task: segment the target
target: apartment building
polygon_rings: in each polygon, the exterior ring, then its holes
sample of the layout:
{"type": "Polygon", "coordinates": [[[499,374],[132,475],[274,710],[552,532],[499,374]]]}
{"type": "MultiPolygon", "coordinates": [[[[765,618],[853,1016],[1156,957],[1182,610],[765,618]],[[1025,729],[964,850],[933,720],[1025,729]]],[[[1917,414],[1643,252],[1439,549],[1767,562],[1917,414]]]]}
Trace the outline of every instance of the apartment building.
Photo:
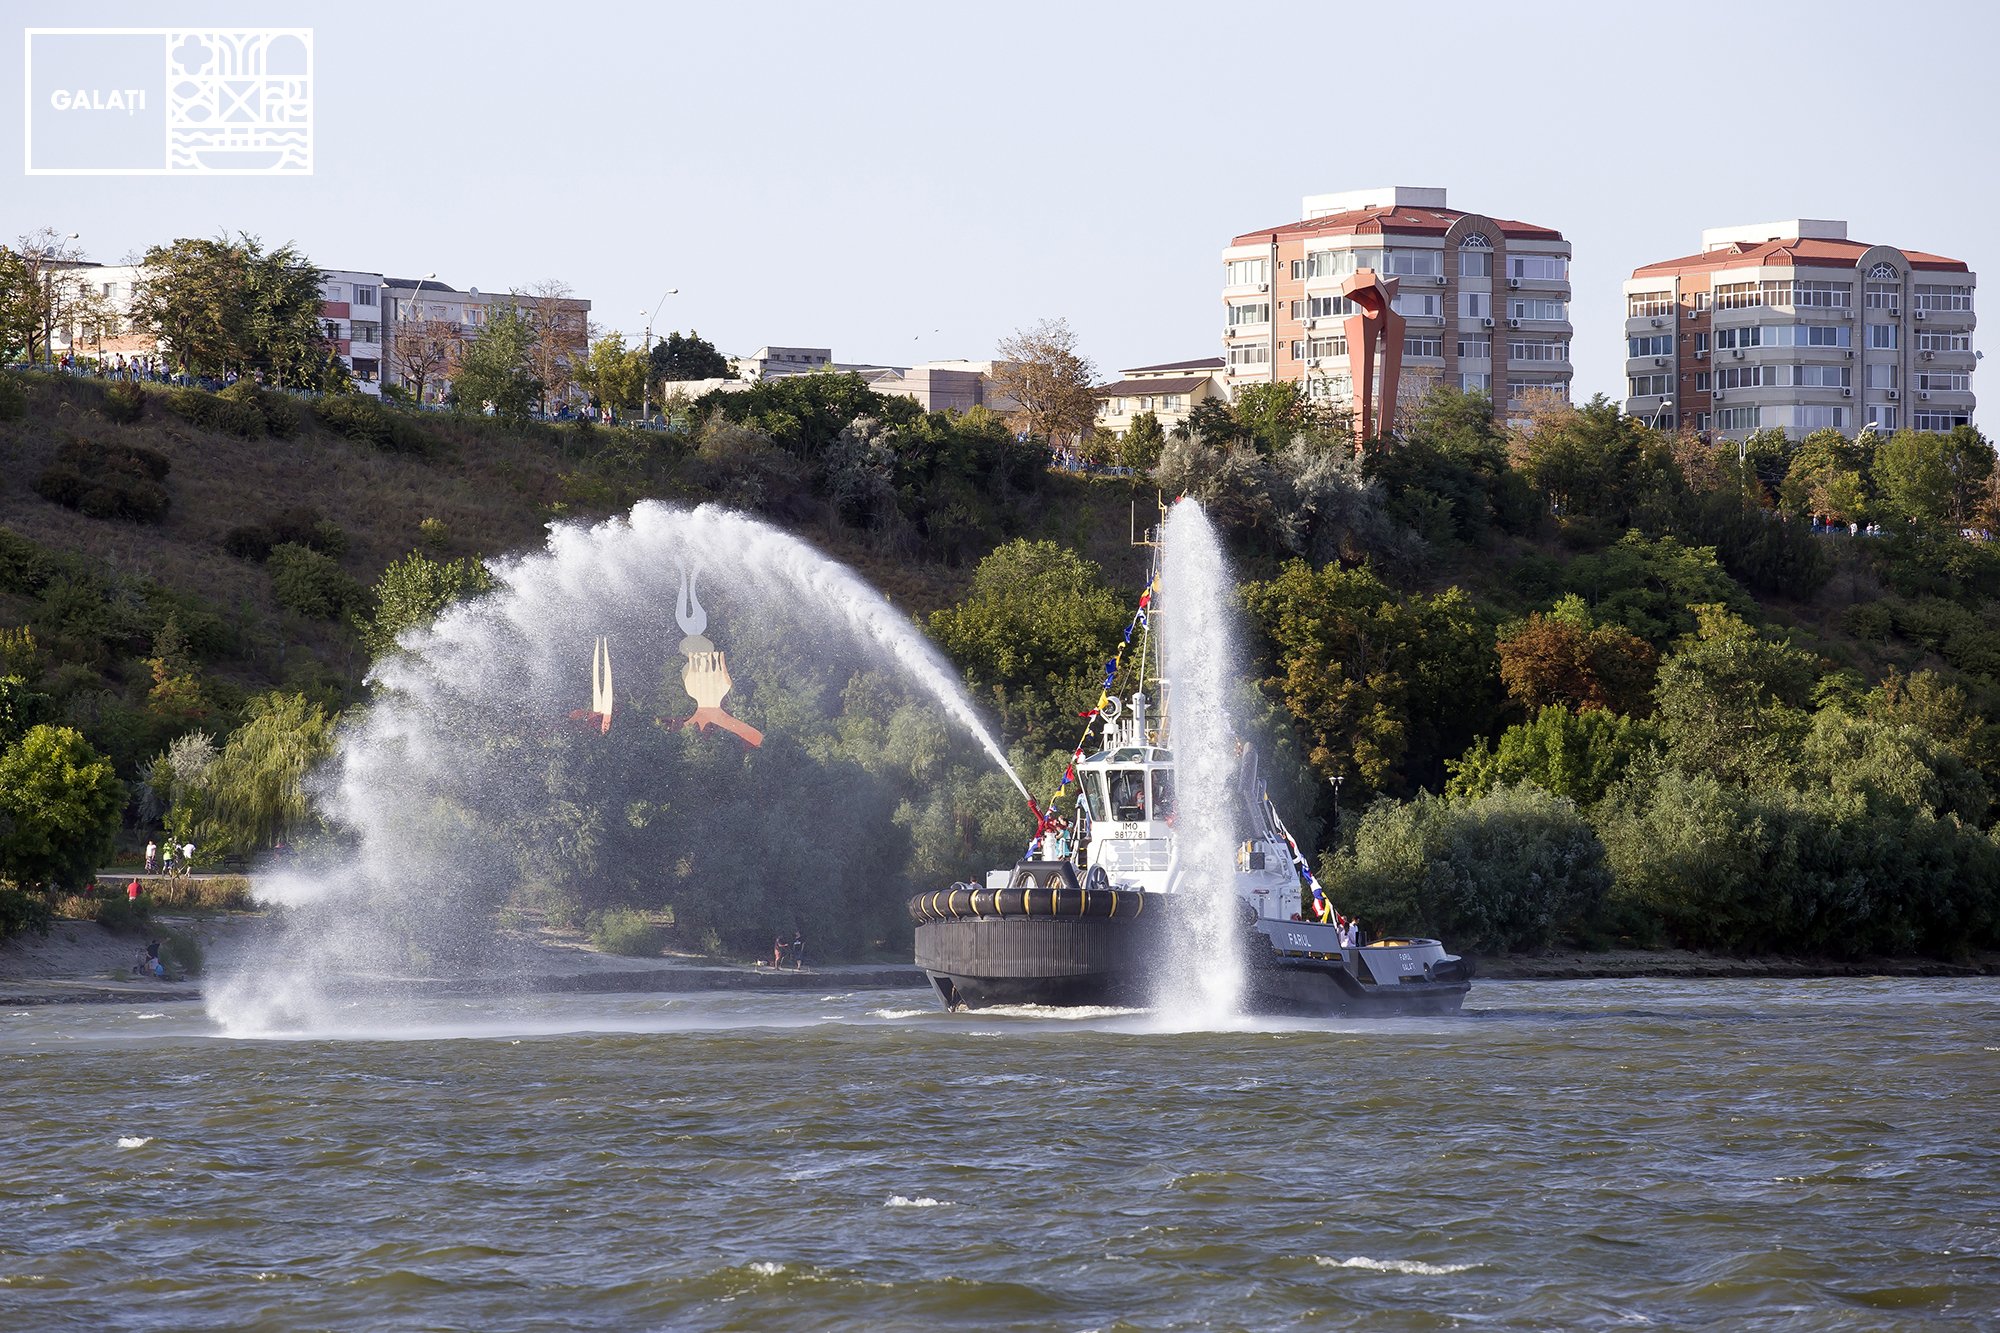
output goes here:
{"type": "Polygon", "coordinates": [[[1224,395],[1225,361],[1217,356],[1122,369],[1118,380],[1098,386],[1094,391],[1097,403],[1097,426],[1113,434],[1123,435],[1140,414],[1152,413],[1162,428],[1169,432],[1186,421],[1197,404],[1224,395]]]}
{"type": "Polygon", "coordinates": [[[1759,430],[1780,429],[1795,437],[1828,427],[1854,436],[1865,429],[1943,431],[1971,422],[1975,403],[1972,387],[1975,277],[1962,260],[1849,239],[1845,221],[1797,219],[1704,230],[1699,253],[1640,267],[1625,284],[1628,395],[1625,410],[1667,429],[1681,424],[1720,438],[1740,440],[1759,430]]]}
{"type": "Polygon", "coordinates": [[[1311,397],[1354,412],[1357,423],[1374,420],[1382,434],[1392,429],[1396,400],[1410,401],[1440,382],[1490,394],[1498,407],[1519,411],[1541,394],[1568,398],[1571,383],[1570,244],[1556,229],[1449,208],[1445,189],[1398,186],[1305,197],[1300,220],[1235,236],[1223,253],[1225,381],[1232,395],[1246,384],[1301,382],[1311,397]],[[1385,334],[1388,344],[1370,350],[1373,369],[1365,371],[1360,338],[1385,334]],[[1381,319],[1371,319],[1371,306],[1386,303],[1381,319]]]}
{"type": "MultiPolygon", "coordinates": [[[[462,290],[431,277],[412,279],[379,276],[380,306],[384,317],[382,370],[388,381],[413,390],[414,378],[404,359],[427,354],[425,349],[440,340],[453,346],[475,339],[495,310],[508,307],[521,310],[553,330],[559,355],[575,365],[588,355],[590,301],[575,297],[543,298],[530,293],[482,292],[476,286],[462,290]],[[437,339],[418,337],[425,332],[437,334],[437,339]],[[399,335],[410,334],[404,345],[399,344],[399,335]]],[[[449,366],[454,357],[447,354],[440,370],[425,373],[425,398],[441,402],[449,390],[449,366]]]]}

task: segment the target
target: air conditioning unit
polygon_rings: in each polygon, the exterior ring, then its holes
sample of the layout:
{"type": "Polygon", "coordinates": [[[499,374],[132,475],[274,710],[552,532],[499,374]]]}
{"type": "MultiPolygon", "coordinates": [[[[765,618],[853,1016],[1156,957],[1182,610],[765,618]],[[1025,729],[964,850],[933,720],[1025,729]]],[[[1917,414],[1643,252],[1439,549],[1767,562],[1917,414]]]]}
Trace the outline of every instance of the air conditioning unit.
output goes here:
{"type": "Polygon", "coordinates": [[[1506,325],[1511,329],[1517,329],[1521,327],[1521,320],[1517,318],[1509,318],[1506,325]]]}
{"type": "Polygon", "coordinates": [[[1307,361],[1308,367],[1317,368],[1321,366],[1322,362],[1322,358],[1311,358],[1307,361]]]}
{"type": "Polygon", "coordinates": [[[1657,367],[1665,367],[1668,363],[1666,357],[1654,357],[1654,365],[1657,367]]]}
{"type": "Polygon", "coordinates": [[[1712,397],[1716,401],[1720,401],[1724,400],[1726,396],[1724,392],[1718,390],[1713,393],[1712,397]]]}
{"type": "Polygon", "coordinates": [[[1270,284],[1267,282],[1257,284],[1257,289],[1259,293],[1268,293],[1270,290],[1270,284]]]}
{"type": "Polygon", "coordinates": [[[1852,309],[1846,309],[1838,312],[1840,318],[1844,320],[1852,320],[1854,317],[1852,309]]]}
{"type": "Polygon", "coordinates": [[[1843,397],[1848,398],[1853,397],[1853,390],[1851,387],[1847,387],[1842,390],[1843,397]]]}
{"type": "Polygon", "coordinates": [[[1900,317],[1900,308],[1892,307],[1886,311],[1888,317],[1893,319],[1900,317]]]}
{"type": "Polygon", "coordinates": [[[1691,308],[1686,311],[1686,319],[1693,320],[1697,318],[1699,313],[1697,309],[1691,308]]]}
{"type": "Polygon", "coordinates": [[[1659,317],[1653,317],[1650,321],[1651,327],[1661,327],[1665,322],[1663,318],[1659,317]]]}
{"type": "Polygon", "coordinates": [[[1495,319],[1488,317],[1481,320],[1482,327],[1491,328],[1495,326],[1495,319]]]}
{"type": "Polygon", "coordinates": [[[1735,349],[1732,354],[1735,359],[1743,359],[1746,353],[1741,349],[1735,349]]]}
{"type": "Polygon", "coordinates": [[[1708,354],[1706,350],[1696,350],[1693,354],[1695,359],[1700,360],[1706,359],[1708,354]]]}
{"type": "Polygon", "coordinates": [[[1510,289],[1519,289],[1521,285],[1521,279],[1517,277],[1511,277],[1507,280],[1507,284],[1510,289]]]}
{"type": "Polygon", "coordinates": [[[1447,285],[1447,278],[1441,274],[1437,274],[1434,279],[1435,285],[1439,286],[1443,286],[1447,285]]]}
{"type": "Polygon", "coordinates": [[[1856,354],[1854,350],[1851,348],[1846,351],[1846,357],[1849,359],[1854,359],[1856,354]]]}
{"type": "Polygon", "coordinates": [[[1920,321],[1926,319],[1927,315],[1925,311],[1919,310],[1914,312],[1913,318],[1920,321]]]}
{"type": "Polygon", "coordinates": [[[1935,353],[1931,350],[1925,350],[1919,353],[1921,359],[1925,361],[1933,360],[1935,353]]]}
{"type": "Polygon", "coordinates": [[[1931,398],[1931,393],[1928,391],[1920,391],[1919,396],[1918,394],[1920,400],[1927,401],[1931,398]]]}
{"type": "Polygon", "coordinates": [[[1899,398],[1899,390],[1892,388],[1887,391],[1886,397],[1890,401],[1897,401],[1899,398]]]}

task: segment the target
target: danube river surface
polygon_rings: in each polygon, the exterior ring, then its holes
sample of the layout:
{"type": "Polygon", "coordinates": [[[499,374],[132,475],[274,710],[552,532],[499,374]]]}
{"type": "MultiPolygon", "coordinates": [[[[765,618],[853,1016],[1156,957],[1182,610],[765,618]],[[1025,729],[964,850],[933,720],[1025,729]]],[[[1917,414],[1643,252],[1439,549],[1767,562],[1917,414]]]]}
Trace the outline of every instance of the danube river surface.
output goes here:
{"type": "Polygon", "coordinates": [[[1038,1329],[1359,1327],[1992,1328],[2000,1317],[2000,986],[1986,981],[1480,983],[1463,1018],[1365,1024],[1252,1024],[1233,1032],[1167,1032],[1142,1015],[943,1015],[915,991],[433,1001],[388,1022],[333,1013],[324,1032],[251,1038],[221,1036],[197,1006],[45,1008],[0,1016],[0,1326],[10,1329],[743,1329],[1013,1327],[1038,1329]]]}

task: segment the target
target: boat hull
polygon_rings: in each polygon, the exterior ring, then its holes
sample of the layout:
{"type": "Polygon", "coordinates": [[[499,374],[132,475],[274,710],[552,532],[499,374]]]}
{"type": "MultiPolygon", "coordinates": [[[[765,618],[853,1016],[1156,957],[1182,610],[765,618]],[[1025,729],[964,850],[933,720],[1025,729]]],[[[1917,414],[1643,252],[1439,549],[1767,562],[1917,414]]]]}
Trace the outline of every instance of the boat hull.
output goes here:
{"type": "MultiPolygon", "coordinates": [[[[997,889],[958,889],[917,896],[909,905],[916,925],[915,960],[946,1007],[953,1010],[1025,1005],[1147,1007],[1155,1002],[1154,986],[1184,921],[1202,906],[1185,897],[1076,886],[1073,877],[1051,872],[1045,876],[1018,876],[1033,881],[997,889]]],[[[1284,941],[1247,923],[1241,937],[1246,983],[1245,1008],[1252,1012],[1304,1016],[1420,1016],[1456,1013],[1469,989],[1469,970],[1431,941],[1405,941],[1358,950],[1322,949],[1318,929],[1289,924],[1284,935],[1309,947],[1281,952],[1284,941]]]]}

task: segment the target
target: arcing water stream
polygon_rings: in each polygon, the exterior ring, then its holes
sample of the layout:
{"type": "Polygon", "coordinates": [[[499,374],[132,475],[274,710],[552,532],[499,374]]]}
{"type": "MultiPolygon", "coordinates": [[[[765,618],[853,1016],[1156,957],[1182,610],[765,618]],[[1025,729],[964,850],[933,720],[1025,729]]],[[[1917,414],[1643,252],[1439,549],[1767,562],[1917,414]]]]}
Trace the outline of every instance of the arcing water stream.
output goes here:
{"type": "Polygon", "coordinates": [[[1163,975],[1156,1007],[1168,1022],[1206,1028],[1228,1022],[1239,1015],[1244,990],[1241,906],[1234,884],[1242,802],[1235,788],[1237,730],[1231,723],[1229,699],[1241,670],[1231,609],[1235,589],[1213,527],[1198,502],[1182,499],[1171,510],[1162,532],[1163,612],[1158,633],[1178,791],[1178,891],[1200,896],[1201,904],[1163,975]]]}
{"type": "Polygon", "coordinates": [[[661,740],[707,720],[753,744],[760,731],[728,710],[748,706],[762,728],[792,745],[850,714],[849,689],[860,679],[935,705],[1004,771],[1025,800],[1028,794],[946,662],[917,629],[859,576],[794,537],[732,510],[643,502],[624,520],[554,527],[546,551],[501,563],[493,594],[452,608],[375,666],[376,697],[342,735],[320,805],[355,841],[342,865],[264,880],[291,909],[283,928],[209,987],[211,1013],[233,1029],[308,1026],[325,1008],[328,983],[422,967],[455,971],[480,962],[482,927],[540,856],[632,873],[625,826],[673,826],[675,838],[649,845],[664,876],[684,846],[707,850],[724,840],[734,883],[810,880],[832,855],[823,835],[843,821],[839,790],[808,789],[785,763],[765,762],[745,779],[743,751],[717,750],[707,770],[665,771],[661,740]],[[682,637],[698,596],[706,629],[682,637]],[[598,681],[606,653],[616,691],[598,681]]]}

